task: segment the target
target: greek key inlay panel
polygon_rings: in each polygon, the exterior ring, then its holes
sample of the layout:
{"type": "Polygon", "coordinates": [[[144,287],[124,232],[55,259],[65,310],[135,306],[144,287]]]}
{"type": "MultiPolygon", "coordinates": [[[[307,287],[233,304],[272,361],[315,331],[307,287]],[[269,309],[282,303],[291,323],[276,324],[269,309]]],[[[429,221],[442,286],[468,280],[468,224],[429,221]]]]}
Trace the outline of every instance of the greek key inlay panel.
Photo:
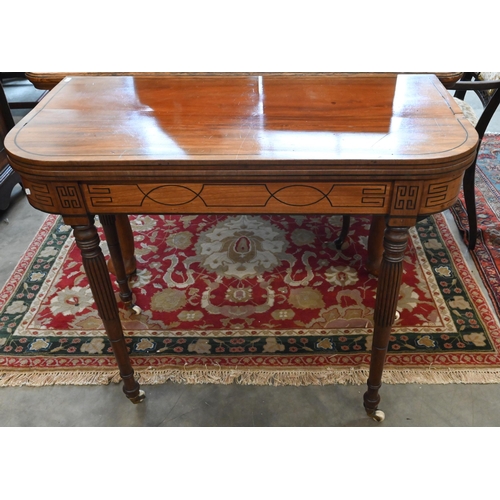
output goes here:
{"type": "Polygon", "coordinates": [[[79,195],[79,191],[76,187],[64,185],[65,186],[56,186],[56,190],[58,194],[60,202],[61,207],[66,208],[80,208],[81,206],[79,195]]]}
{"type": "Polygon", "coordinates": [[[405,186],[398,186],[396,190],[396,196],[394,204],[394,209],[399,210],[404,210],[413,211],[417,209],[418,205],[419,186],[405,186]]]}
{"type": "Polygon", "coordinates": [[[23,182],[30,204],[36,208],[51,213],[70,214],[81,214],[86,213],[86,209],[83,203],[80,193],[80,189],[77,183],[63,183],[65,184],[35,182],[23,177],[23,182]]]}
{"type": "Polygon", "coordinates": [[[462,178],[461,176],[454,179],[451,179],[444,182],[432,183],[428,185],[426,193],[424,207],[429,208],[439,207],[452,202],[456,199],[461,186],[462,178]]]}
{"type": "Polygon", "coordinates": [[[55,207],[53,199],[50,193],[48,185],[39,183],[32,183],[23,181],[24,187],[28,187],[31,192],[30,202],[34,202],[47,208],[53,208],[55,207]]]}

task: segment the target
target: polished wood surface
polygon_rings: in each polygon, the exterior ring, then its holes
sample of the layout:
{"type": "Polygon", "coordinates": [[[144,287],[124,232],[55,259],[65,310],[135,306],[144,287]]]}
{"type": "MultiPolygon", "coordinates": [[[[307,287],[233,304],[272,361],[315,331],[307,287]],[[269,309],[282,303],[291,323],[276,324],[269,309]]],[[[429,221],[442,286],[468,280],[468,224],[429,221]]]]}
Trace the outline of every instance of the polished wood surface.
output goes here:
{"type": "MultiPolygon", "coordinates": [[[[379,390],[390,331],[394,320],[402,275],[402,263],[410,229],[419,217],[444,210],[456,201],[464,172],[473,162],[479,137],[435,75],[352,75],[272,76],[66,77],[58,84],[37,108],[25,117],[6,138],[6,148],[14,168],[22,175],[31,205],[41,210],[64,215],[65,222],[73,226],[99,310],[106,317],[106,331],[116,346],[115,354],[125,383],[125,392],[134,403],[143,400],[127,355],[122,349],[123,339],[104,262],[95,238],[94,214],[102,214],[107,236],[113,249],[120,294],[126,302],[130,298],[114,215],[137,213],[234,213],[367,214],[375,216],[376,226],[386,225],[375,309],[373,351],[365,407],[369,414],[378,419],[379,390]]],[[[381,256],[373,252],[373,264],[377,267],[381,256]]]]}
{"type": "MultiPolygon", "coordinates": [[[[149,77],[155,78],[181,74],[185,75],[224,76],[239,75],[244,76],[258,76],[264,73],[246,72],[240,72],[236,73],[226,72],[184,73],[162,72],[138,72],[134,73],[118,72],[64,72],[27,72],[26,76],[35,87],[42,90],[52,90],[65,76],[85,76],[89,77],[102,76],[126,76],[149,77]]],[[[463,74],[462,72],[440,72],[435,74],[445,87],[451,86],[460,79],[463,74]]],[[[345,73],[326,73],[322,72],[308,73],[284,73],[282,72],[278,73],[268,72],[264,75],[296,76],[311,75],[329,75],[327,76],[345,75],[345,73]]],[[[380,75],[378,73],[367,73],[366,76],[380,75]]]]}
{"type": "MultiPolygon", "coordinates": [[[[427,155],[446,161],[450,150],[456,150],[466,139],[466,130],[458,130],[451,134],[445,133],[454,128],[459,110],[450,97],[437,86],[429,86],[427,77],[385,77],[346,76],[335,78],[335,86],[329,77],[284,78],[280,77],[163,78],[101,77],[90,80],[83,78],[65,79],[42,103],[43,112],[30,122],[30,127],[16,135],[16,145],[24,157],[41,165],[50,164],[50,170],[59,163],[66,172],[65,158],[89,164],[88,177],[94,179],[99,170],[95,162],[127,166],[142,162],[153,163],[169,157],[173,176],[177,165],[209,160],[233,164],[247,162],[256,163],[297,160],[309,163],[331,162],[364,164],[363,173],[371,179],[398,165],[400,158],[413,164],[425,164],[427,155]],[[453,111],[442,115],[445,107],[451,107],[453,111]],[[74,120],[78,113],[79,124],[75,127],[74,120]],[[394,143],[396,126],[398,142],[394,143]]],[[[292,173],[309,175],[309,169],[297,166],[292,173]]],[[[142,174],[135,170],[122,172],[129,178],[142,174]]],[[[292,172],[287,171],[282,174],[288,178],[292,172]]],[[[229,175],[238,176],[234,170],[229,175]]]]}
{"type": "MultiPolygon", "coordinates": [[[[465,165],[469,166],[477,138],[456,105],[436,79],[428,76],[377,77],[345,76],[296,78],[275,77],[193,78],[139,78],[127,77],[69,78],[60,83],[36,110],[21,121],[9,146],[10,157],[27,180],[63,180],[84,183],[70,203],[66,194],[59,209],[65,216],[85,212],[85,206],[97,214],[103,207],[118,213],[153,213],[166,208],[172,212],[292,212],[322,212],[334,209],[343,213],[387,213],[394,188],[392,177],[411,179],[419,186],[419,209],[422,214],[444,209],[452,202],[465,165]],[[356,185],[351,184],[354,165],[356,169],[356,185]],[[110,175],[121,182],[110,183],[110,175]],[[254,178],[260,183],[247,183],[254,178]]],[[[39,209],[51,211],[61,204],[61,198],[48,187],[30,199],[39,209]]]]}

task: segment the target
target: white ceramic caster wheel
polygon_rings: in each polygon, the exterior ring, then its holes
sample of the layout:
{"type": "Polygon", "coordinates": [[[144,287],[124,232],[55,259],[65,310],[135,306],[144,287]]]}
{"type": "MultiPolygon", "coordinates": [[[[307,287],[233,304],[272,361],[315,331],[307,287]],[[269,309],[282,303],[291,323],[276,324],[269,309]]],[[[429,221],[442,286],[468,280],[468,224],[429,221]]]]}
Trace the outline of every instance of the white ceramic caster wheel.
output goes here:
{"type": "Polygon", "coordinates": [[[132,307],[132,311],[136,314],[138,315],[141,314],[142,310],[139,306],[135,305],[132,307]]]}
{"type": "Polygon", "coordinates": [[[384,421],[385,417],[385,413],[381,410],[376,410],[371,416],[372,419],[378,422],[380,422],[384,421]]]}

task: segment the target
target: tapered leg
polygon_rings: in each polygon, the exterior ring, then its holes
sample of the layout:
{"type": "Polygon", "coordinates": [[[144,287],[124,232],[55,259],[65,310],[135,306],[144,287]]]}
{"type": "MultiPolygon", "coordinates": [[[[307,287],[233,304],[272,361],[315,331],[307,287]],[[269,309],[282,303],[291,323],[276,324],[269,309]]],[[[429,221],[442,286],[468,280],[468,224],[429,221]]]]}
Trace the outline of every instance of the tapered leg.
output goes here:
{"type": "MultiPolygon", "coordinates": [[[[122,255],[126,273],[129,277],[136,273],[136,261],[133,234],[128,216],[124,214],[119,214],[115,216],[116,218],[116,225],[121,252],[122,255]]],[[[112,258],[108,263],[108,269],[112,274],[116,275],[115,265],[112,258]]]]}
{"type": "Polygon", "coordinates": [[[81,252],[84,267],[97,308],[104,325],[107,335],[110,340],[122,379],[124,383],[123,390],[127,397],[134,403],[140,403],[145,396],[138,383],[135,379],[124,337],[119,315],[118,308],[104,257],[101,250],[99,237],[93,219],[90,219],[88,225],[73,226],[76,243],[81,252]]]}
{"type": "Polygon", "coordinates": [[[368,415],[377,420],[383,420],[384,414],[377,408],[380,401],[379,391],[381,384],[382,376],[391,330],[395,317],[402,277],[402,264],[405,250],[407,246],[409,233],[409,227],[388,227],[385,232],[384,241],[384,251],[378,283],[374,317],[374,333],[367,392],[364,395],[364,405],[368,415]]]}
{"type": "Polygon", "coordinates": [[[378,215],[374,215],[371,222],[368,243],[368,256],[366,264],[367,271],[378,277],[379,273],[383,255],[383,242],[386,223],[385,222],[385,216],[378,215]]]}

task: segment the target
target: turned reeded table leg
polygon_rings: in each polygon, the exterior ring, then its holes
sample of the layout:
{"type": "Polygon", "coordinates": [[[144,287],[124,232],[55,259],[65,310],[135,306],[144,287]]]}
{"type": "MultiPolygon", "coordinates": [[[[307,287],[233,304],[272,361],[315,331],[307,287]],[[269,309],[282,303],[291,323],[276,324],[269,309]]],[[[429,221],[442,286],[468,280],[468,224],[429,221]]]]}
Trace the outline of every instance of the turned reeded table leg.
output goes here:
{"type": "Polygon", "coordinates": [[[84,267],[97,308],[104,325],[107,335],[110,340],[122,379],[124,383],[123,390],[127,397],[134,403],[140,403],[145,396],[134,376],[134,371],[131,365],[119,316],[118,308],[104,256],[101,250],[99,237],[92,217],[87,225],[78,225],[73,227],[76,243],[81,252],[84,267]]]}
{"type": "MultiPolygon", "coordinates": [[[[119,294],[121,299],[126,306],[137,314],[141,313],[141,309],[133,303],[133,295],[129,285],[129,276],[126,270],[126,264],[122,252],[117,226],[118,218],[114,215],[100,215],[99,217],[103,227],[111,258],[110,262],[113,263],[114,274],[119,288],[119,294]]],[[[110,268],[108,262],[108,269],[110,268]]]]}
{"type": "MultiPolygon", "coordinates": [[[[121,252],[125,268],[126,275],[129,277],[136,273],[136,261],[133,234],[128,216],[124,214],[119,214],[115,216],[118,239],[120,243],[121,252]]],[[[112,259],[108,263],[108,268],[111,273],[116,275],[115,265],[112,259]]]]}
{"type": "Polygon", "coordinates": [[[387,226],[384,237],[384,251],[377,289],[374,319],[374,333],[367,392],[364,395],[364,406],[368,415],[379,421],[384,420],[384,413],[377,408],[380,401],[379,390],[381,386],[382,376],[391,330],[395,317],[402,277],[402,263],[409,236],[409,227],[391,227],[387,226]]]}

